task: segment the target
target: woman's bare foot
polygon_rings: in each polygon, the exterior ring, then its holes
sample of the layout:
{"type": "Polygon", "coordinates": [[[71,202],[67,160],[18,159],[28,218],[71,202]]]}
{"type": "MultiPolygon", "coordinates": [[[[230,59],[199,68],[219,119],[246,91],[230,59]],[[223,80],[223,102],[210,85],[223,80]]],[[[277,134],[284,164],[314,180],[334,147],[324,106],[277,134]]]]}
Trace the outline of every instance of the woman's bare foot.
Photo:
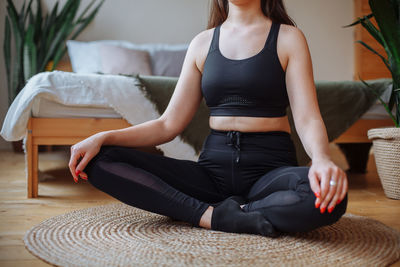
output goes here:
{"type": "Polygon", "coordinates": [[[200,220],[199,226],[204,228],[211,229],[211,220],[214,207],[210,205],[206,211],[205,211],[200,220]]]}
{"type": "MultiPolygon", "coordinates": [[[[199,222],[200,227],[207,228],[207,229],[211,229],[211,221],[212,213],[214,209],[214,207],[213,206],[209,206],[207,210],[203,213],[203,216],[201,216],[200,223],[199,222]]],[[[240,205],[240,208],[243,208],[244,206],[245,205],[240,205]]]]}
{"type": "MultiPolygon", "coordinates": [[[[199,226],[204,228],[211,229],[211,220],[214,207],[210,205],[206,211],[203,214],[200,220],[199,226]]],[[[244,205],[240,205],[240,206],[242,209],[244,205]]]]}

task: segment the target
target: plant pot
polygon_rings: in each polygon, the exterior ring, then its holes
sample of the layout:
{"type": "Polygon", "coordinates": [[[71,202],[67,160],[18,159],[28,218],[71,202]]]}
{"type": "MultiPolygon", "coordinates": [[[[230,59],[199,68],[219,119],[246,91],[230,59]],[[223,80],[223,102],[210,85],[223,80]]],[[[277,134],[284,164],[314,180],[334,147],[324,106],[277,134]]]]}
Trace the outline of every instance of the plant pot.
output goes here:
{"type": "Polygon", "coordinates": [[[368,130],[368,138],[372,139],[375,158],[378,174],[382,184],[385,194],[389,198],[396,199],[400,199],[400,128],[390,127],[388,128],[376,128],[368,130]]]}

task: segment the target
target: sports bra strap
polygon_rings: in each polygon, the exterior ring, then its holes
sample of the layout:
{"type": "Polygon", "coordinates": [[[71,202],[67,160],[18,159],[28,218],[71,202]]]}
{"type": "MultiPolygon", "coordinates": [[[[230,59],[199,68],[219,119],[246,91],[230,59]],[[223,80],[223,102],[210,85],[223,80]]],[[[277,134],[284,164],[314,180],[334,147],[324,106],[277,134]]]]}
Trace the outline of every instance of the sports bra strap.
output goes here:
{"type": "Polygon", "coordinates": [[[221,24],[217,26],[216,26],[214,30],[211,44],[210,48],[210,52],[211,51],[218,49],[219,49],[219,42],[220,28],[221,24]]]}
{"type": "Polygon", "coordinates": [[[280,25],[279,23],[272,22],[271,28],[269,33],[268,36],[267,40],[264,46],[272,51],[276,51],[278,34],[279,33],[280,25]]]}

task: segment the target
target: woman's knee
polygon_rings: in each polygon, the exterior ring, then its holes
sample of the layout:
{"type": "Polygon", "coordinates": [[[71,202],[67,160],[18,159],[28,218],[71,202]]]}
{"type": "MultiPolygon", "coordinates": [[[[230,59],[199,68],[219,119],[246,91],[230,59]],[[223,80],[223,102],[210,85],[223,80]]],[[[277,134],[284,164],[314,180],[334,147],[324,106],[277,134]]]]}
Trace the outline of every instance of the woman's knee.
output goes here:
{"type": "MultiPolygon", "coordinates": [[[[331,225],[339,221],[344,214],[346,213],[348,198],[347,193],[345,197],[338,205],[337,204],[331,213],[327,212],[321,213],[320,209],[315,208],[314,206],[314,210],[312,218],[310,218],[310,221],[313,221],[314,226],[310,228],[312,228],[316,229],[317,228],[325,226],[331,225]]],[[[314,229],[310,229],[308,230],[312,230],[314,229]]]]}
{"type": "Polygon", "coordinates": [[[333,209],[332,213],[334,216],[334,222],[336,222],[346,213],[348,201],[348,194],[347,192],[344,198],[339,204],[335,206],[334,211],[333,209]]]}
{"type": "Polygon", "coordinates": [[[342,202],[337,205],[331,213],[327,212],[321,213],[319,208],[316,208],[314,204],[316,199],[316,197],[311,193],[306,197],[304,198],[301,206],[294,210],[292,210],[292,214],[288,216],[293,216],[293,220],[288,220],[289,224],[284,224],[283,231],[286,232],[307,232],[325,226],[331,225],[337,222],[346,213],[348,198],[346,193],[346,195],[342,202]]]}
{"type": "Polygon", "coordinates": [[[131,149],[131,154],[134,150],[133,148],[129,148],[118,146],[102,146],[99,151],[88,163],[84,170],[88,175],[91,171],[92,173],[92,169],[98,167],[99,162],[106,161],[122,161],[124,153],[124,150],[129,149],[131,149]]]}

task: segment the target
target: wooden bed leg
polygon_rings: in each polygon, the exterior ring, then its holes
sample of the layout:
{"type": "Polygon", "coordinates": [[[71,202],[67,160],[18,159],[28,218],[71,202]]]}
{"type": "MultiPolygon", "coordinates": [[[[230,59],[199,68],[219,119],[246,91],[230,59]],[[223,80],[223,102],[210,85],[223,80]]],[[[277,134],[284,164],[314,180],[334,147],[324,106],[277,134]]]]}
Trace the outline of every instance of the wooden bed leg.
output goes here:
{"type": "Polygon", "coordinates": [[[36,198],[38,195],[38,145],[34,145],[33,142],[32,137],[32,133],[31,120],[28,121],[27,138],[26,143],[27,163],[28,171],[27,169],[28,174],[27,189],[27,197],[30,198],[36,198]]]}
{"type": "Polygon", "coordinates": [[[32,167],[32,197],[34,198],[38,197],[38,145],[33,145],[32,148],[33,148],[32,167]]]}

